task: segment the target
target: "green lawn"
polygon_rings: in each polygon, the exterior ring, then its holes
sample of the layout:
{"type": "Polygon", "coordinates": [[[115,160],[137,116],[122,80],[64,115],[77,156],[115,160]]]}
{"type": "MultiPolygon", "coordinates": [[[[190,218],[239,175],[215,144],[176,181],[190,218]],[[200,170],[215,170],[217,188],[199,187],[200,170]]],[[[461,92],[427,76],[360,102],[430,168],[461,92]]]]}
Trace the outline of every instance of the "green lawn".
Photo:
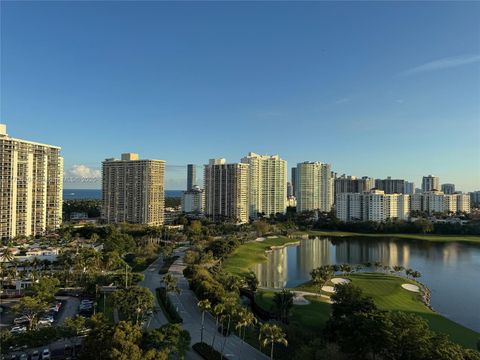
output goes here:
{"type": "MultiPolygon", "coordinates": [[[[371,296],[380,309],[392,311],[400,311],[414,313],[426,319],[434,331],[448,334],[451,340],[467,347],[476,349],[476,341],[480,338],[480,334],[450,320],[431,310],[426,306],[422,302],[419,294],[413,293],[401,288],[401,284],[414,282],[400,277],[378,273],[361,273],[344,277],[351,279],[353,284],[360,287],[366,295],[371,296]]],[[[294,305],[292,312],[292,321],[298,322],[307,328],[313,330],[318,330],[323,327],[330,314],[330,305],[316,297],[312,297],[308,296],[307,298],[312,304],[300,306],[294,305]]],[[[269,310],[272,303],[273,292],[269,291],[263,291],[258,294],[256,298],[259,305],[269,310]]],[[[295,289],[313,292],[317,292],[316,288],[308,283],[304,283],[295,289]]]]}
{"type": "Polygon", "coordinates": [[[253,266],[254,264],[266,261],[265,251],[270,249],[272,247],[285,245],[291,243],[296,243],[297,241],[290,238],[280,236],[277,238],[271,238],[261,242],[250,242],[240,246],[224,261],[224,269],[232,274],[241,275],[249,271],[249,268],[253,266]]]}
{"type": "Polygon", "coordinates": [[[386,238],[386,237],[402,239],[410,239],[427,241],[438,242],[467,242],[471,243],[480,244],[480,236],[476,235],[451,235],[421,234],[394,234],[372,233],[361,233],[338,231],[327,231],[314,230],[305,232],[300,232],[294,233],[298,235],[303,235],[305,234],[319,236],[342,237],[377,237],[386,238]]]}
{"type": "MultiPolygon", "coordinates": [[[[290,322],[297,324],[311,331],[318,332],[322,330],[330,315],[330,304],[329,304],[320,298],[313,296],[307,296],[305,297],[312,302],[308,305],[294,305],[291,312],[290,322]]],[[[266,310],[270,310],[272,308],[274,291],[258,291],[255,299],[256,303],[266,310]]]]}

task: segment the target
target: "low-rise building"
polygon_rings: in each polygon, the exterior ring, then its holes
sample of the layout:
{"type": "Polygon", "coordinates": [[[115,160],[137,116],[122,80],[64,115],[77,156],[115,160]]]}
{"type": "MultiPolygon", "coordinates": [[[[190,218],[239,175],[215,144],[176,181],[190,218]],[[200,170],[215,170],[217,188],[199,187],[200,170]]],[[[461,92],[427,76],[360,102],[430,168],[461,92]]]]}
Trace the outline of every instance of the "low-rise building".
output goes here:
{"type": "Polygon", "coordinates": [[[336,217],[345,222],[356,221],[370,221],[381,222],[390,219],[394,219],[407,220],[410,212],[410,196],[405,194],[385,194],[384,191],[375,189],[370,191],[361,193],[341,193],[336,195],[336,217]]]}

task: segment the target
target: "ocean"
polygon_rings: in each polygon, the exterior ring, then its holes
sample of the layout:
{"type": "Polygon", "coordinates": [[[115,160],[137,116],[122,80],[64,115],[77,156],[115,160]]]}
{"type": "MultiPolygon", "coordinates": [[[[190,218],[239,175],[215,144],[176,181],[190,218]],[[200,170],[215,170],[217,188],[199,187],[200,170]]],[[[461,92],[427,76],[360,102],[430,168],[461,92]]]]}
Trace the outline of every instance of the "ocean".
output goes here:
{"type": "MultiPolygon", "coordinates": [[[[101,199],[101,189],[63,189],[63,199],[66,200],[92,199],[101,199]]],[[[182,197],[182,190],[165,190],[165,197],[169,198],[174,197],[182,197]]]]}

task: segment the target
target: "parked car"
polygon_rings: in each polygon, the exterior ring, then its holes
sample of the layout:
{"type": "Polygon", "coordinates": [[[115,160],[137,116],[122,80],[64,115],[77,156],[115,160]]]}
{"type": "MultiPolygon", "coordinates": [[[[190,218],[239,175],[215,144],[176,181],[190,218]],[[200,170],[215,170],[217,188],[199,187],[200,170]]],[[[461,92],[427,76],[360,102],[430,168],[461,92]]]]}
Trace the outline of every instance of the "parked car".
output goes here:
{"type": "Polygon", "coordinates": [[[46,316],[41,317],[40,320],[49,321],[47,322],[53,323],[54,321],[54,317],[50,315],[46,315],[46,316]]]}
{"type": "Polygon", "coordinates": [[[22,317],[18,317],[14,319],[14,324],[18,325],[20,324],[27,323],[29,322],[29,318],[26,316],[20,316],[22,317]]]}
{"type": "Polygon", "coordinates": [[[50,360],[51,356],[50,355],[50,350],[47,348],[43,350],[42,355],[42,360],[50,360]]]}
{"type": "Polygon", "coordinates": [[[22,353],[19,358],[19,360],[28,360],[28,355],[26,353],[22,353]]]}
{"type": "Polygon", "coordinates": [[[40,360],[40,355],[38,351],[36,349],[32,354],[31,356],[31,360],[40,360]]]}
{"type": "Polygon", "coordinates": [[[18,333],[22,333],[27,331],[27,327],[26,326],[18,325],[20,326],[15,326],[9,331],[13,334],[18,333]]]}

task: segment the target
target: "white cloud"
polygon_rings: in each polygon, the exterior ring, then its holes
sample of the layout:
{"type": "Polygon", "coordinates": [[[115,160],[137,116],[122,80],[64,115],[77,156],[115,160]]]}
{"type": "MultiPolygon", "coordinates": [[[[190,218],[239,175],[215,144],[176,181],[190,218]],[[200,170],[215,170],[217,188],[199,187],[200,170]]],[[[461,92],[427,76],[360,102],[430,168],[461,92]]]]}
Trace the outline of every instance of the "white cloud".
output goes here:
{"type": "Polygon", "coordinates": [[[68,171],[68,175],[83,178],[97,178],[101,177],[101,171],[97,169],[93,169],[81,164],[74,164],[68,171]]]}
{"type": "Polygon", "coordinates": [[[439,59],[425,63],[419,66],[403,71],[400,75],[410,75],[425,72],[440,70],[449,68],[453,68],[473,63],[480,62],[480,54],[471,54],[469,55],[464,55],[439,59]]]}

